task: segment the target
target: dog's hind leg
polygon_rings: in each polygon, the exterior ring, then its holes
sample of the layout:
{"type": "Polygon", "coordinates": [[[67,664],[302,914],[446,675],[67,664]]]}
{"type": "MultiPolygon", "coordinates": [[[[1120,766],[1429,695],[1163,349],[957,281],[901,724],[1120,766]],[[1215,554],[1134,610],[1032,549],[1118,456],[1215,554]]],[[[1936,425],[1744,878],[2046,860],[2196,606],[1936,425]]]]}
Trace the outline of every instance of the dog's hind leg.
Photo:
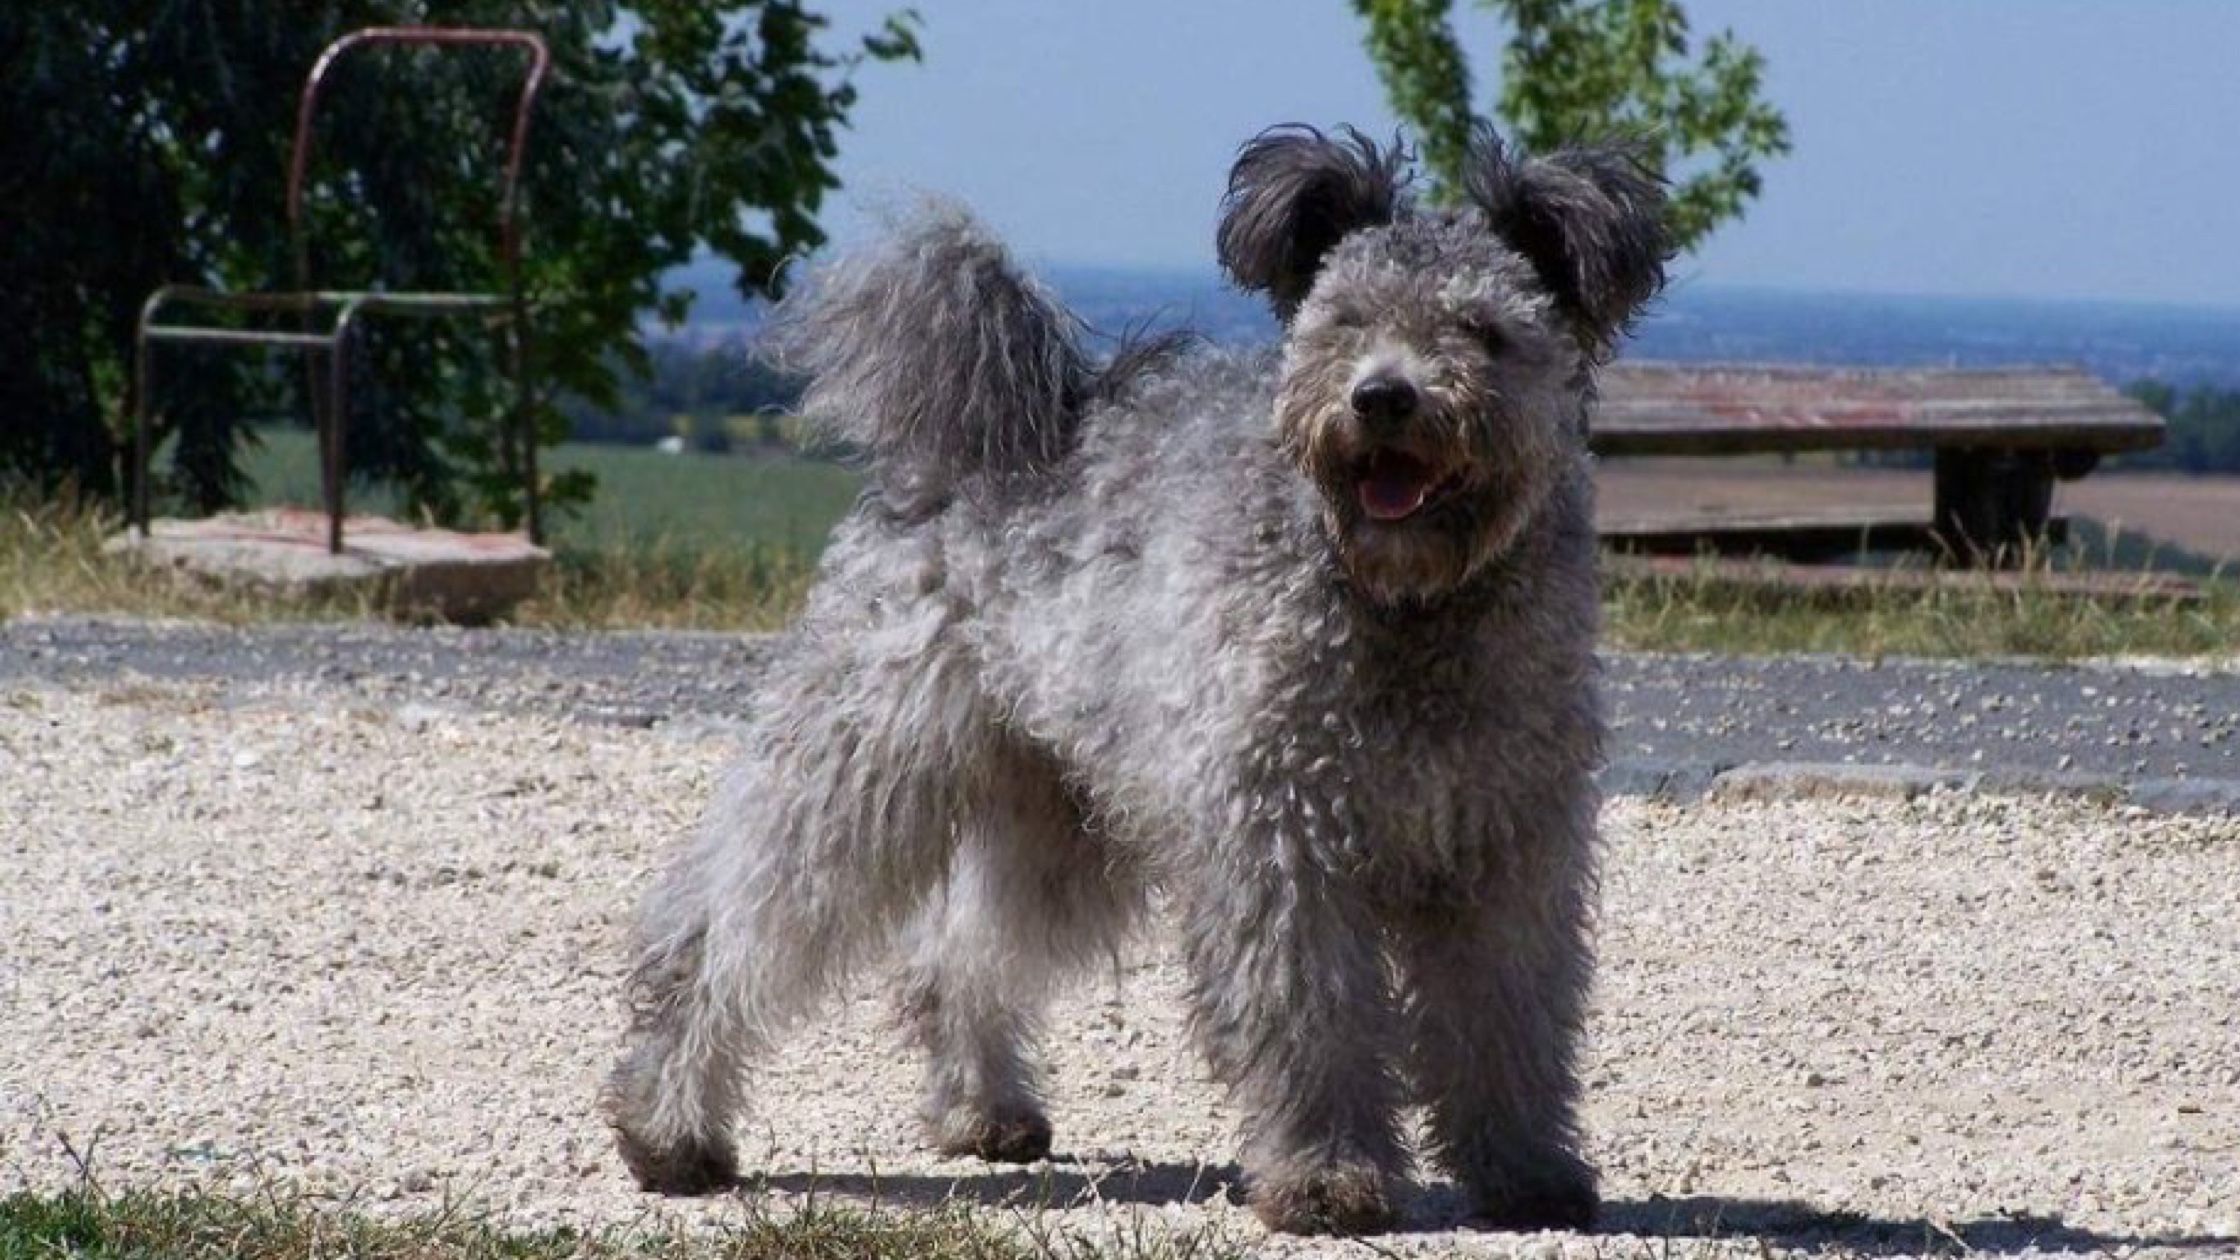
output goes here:
{"type": "Polygon", "coordinates": [[[736,1168],[728,1122],[738,1106],[742,1051],[730,1013],[711,993],[703,978],[707,931],[704,922],[698,928],[673,933],[645,946],[630,982],[632,1018],[625,1049],[604,1083],[599,1104],[614,1133],[625,1165],[643,1188],[674,1194],[698,1194],[720,1189],[735,1180],[736,1168]]]}
{"type": "Polygon", "coordinates": [[[718,1188],[733,1175],[729,1124],[741,1106],[744,1072],[780,1034],[810,1014],[839,981],[889,938],[948,866],[959,802],[970,784],[984,777],[995,727],[961,654],[945,646],[938,627],[904,625],[872,640],[842,634],[803,644],[774,665],[755,726],[698,836],[667,872],[646,905],[628,1045],[607,1083],[602,1102],[625,1162],[645,1187],[680,1194],[718,1188]]]}
{"type": "Polygon", "coordinates": [[[1084,828],[1081,811],[1046,758],[1016,751],[985,797],[968,807],[948,880],[912,925],[903,1010],[927,1057],[922,1115],[932,1143],[946,1154],[972,1154],[989,1161],[1028,1162],[1048,1154],[1052,1135],[1041,1098],[1033,1045],[1043,1006],[1066,975],[1114,952],[1140,902],[1140,883],[1084,828]]]}
{"type": "Polygon", "coordinates": [[[1510,1228],[1585,1228],[1597,1212],[1596,1173],[1580,1154],[1576,1109],[1580,1090],[1574,1058],[1593,961],[1588,940],[1592,793],[1582,789],[1584,818],[1571,820],[1577,839],[1559,837],[1507,888],[1491,904],[1422,915],[1401,925],[1395,935],[1412,1041],[1412,1075],[1427,1111],[1430,1154],[1471,1194],[1477,1215],[1510,1228]]]}

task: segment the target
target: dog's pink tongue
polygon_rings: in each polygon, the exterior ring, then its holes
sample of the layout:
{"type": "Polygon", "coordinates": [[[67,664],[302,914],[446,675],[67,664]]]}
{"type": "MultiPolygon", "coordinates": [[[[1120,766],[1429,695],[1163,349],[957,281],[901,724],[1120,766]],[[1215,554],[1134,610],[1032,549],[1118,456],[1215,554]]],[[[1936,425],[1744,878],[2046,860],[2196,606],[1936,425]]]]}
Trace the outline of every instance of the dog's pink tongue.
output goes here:
{"type": "Polygon", "coordinates": [[[1420,461],[1399,453],[1384,453],[1374,457],[1357,482],[1357,494],[1363,511],[1370,519],[1389,522],[1406,519],[1422,507],[1433,487],[1431,470],[1420,461]]]}

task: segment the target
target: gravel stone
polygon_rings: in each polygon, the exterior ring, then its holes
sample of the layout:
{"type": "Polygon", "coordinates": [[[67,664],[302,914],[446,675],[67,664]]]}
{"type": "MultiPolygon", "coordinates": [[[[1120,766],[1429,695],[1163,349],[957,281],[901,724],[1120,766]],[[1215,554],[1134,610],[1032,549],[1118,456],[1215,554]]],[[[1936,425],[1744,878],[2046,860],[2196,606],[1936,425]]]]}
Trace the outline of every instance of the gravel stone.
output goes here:
{"type": "MultiPolygon", "coordinates": [[[[471,1203],[504,1222],[583,1225],[736,1220],[737,1200],[666,1202],[636,1192],[612,1155],[590,1100],[617,1037],[625,924],[662,847],[691,826],[727,748],[723,725],[664,723],[652,730],[563,716],[613,686],[578,668],[587,650],[562,638],[529,675],[576,691],[556,706],[522,701],[499,675],[422,669],[474,694],[470,705],[435,704],[409,684],[367,684],[366,659],[327,676],[173,681],[73,670],[0,679],[0,1192],[68,1184],[88,1151],[105,1185],[297,1186],[381,1214],[471,1203]]],[[[1405,1230],[1375,1243],[1394,1255],[1877,1254],[1936,1253],[2240,1255],[2240,822],[2068,798],[1935,793],[1669,804],[1627,798],[1608,807],[1601,977],[1589,1027],[1586,1124],[1608,1201],[1600,1235],[1471,1233],[1452,1188],[1434,1180],[1407,1205],[1405,1230]]],[[[1206,1226],[1261,1255],[1362,1255],[1357,1243],[1266,1238],[1232,1199],[1231,1116],[1182,1034],[1176,960],[1149,940],[1070,993],[1049,1023],[1058,1158],[1021,1172],[938,1158],[921,1147],[912,1116],[916,1067],[893,1024],[886,976],[871,974],[761,1072],[739,1145],[756,1193],[782,1205],[810,1192],[920,1204],[959,1195],[1084,1235],[1206,1226]]],[[[707,704],[733,684],[694,674],[709,659],[751,664],[735,643],[647,643],[645,690],[707,704]]],[[[459,659],[440,635],[420,660],[459,659]]]]}

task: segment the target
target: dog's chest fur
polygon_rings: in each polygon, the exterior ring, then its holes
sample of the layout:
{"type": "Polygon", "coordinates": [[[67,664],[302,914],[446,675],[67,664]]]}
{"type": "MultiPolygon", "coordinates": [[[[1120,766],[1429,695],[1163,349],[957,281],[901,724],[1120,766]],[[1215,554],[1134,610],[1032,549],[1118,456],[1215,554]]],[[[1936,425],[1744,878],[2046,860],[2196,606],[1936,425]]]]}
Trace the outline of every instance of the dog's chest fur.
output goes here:
{"type": "Polygon", "coordinates": [[[1250,424],[1231,412],[1170,417],[1118,415],[1091,437],[1063,491],[956,524],[949,577],[983,685],[1019,734],[1054,754],[1108,833],[1168,853],[1192,836],[1257,830],[1297,849],[1293,857],[1349,870],[1406,898],[1445,895],[1493,878],[1527,853],[1542,821],[1578,791],[1600,744],[1589,655],[1596,601],[1583,484],[1557,497],[1536,535],[1478,585],[1435,609],[1375,609],[1348,591],[1320,529],[1311,491],[1250,424]]]}

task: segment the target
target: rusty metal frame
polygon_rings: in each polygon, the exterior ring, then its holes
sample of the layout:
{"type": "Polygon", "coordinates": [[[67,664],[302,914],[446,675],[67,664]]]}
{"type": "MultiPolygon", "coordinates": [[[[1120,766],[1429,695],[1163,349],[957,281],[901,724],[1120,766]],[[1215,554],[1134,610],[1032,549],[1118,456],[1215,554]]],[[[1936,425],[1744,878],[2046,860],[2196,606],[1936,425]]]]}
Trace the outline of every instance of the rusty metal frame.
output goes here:
{"type": "Polygon", "coordinates": [[[362,315],[438,318],[474,315],[507,328],[515,401],[507,433],[524,473],[527,527],[532,542],[544,540],[528,371],[530,320],[520,269],[519,182],[534,104],[548,75],[551,55],[543,38],[530,31],[475,28],[378,27],[345,34],[326,46],[306,77],[297,108],[288,177],[286,210],[298,290],[284,293],[232,293],[193,285],[167,285],[153,292],[139,314],[135,352],[133,522],[144,535],[150,525],[151,418],[155,342],[294,348],[306,352],[313,412],[320,443],[322,495],[327,514],[329,552],[342,552],[346,489],[342,442],[347,418],[348,355],[352,336],[362,315]],[[319,290],[313,287],[302,209],[313,123],[321,90],[334,63],[352,49],[372,45],[517,47],[530,56],[511,122],[498,225],[506,292],[494,293],[319,290]],[[158,323],[158,316],[173,307],[300,315],[303,332],[158,323]]]}

